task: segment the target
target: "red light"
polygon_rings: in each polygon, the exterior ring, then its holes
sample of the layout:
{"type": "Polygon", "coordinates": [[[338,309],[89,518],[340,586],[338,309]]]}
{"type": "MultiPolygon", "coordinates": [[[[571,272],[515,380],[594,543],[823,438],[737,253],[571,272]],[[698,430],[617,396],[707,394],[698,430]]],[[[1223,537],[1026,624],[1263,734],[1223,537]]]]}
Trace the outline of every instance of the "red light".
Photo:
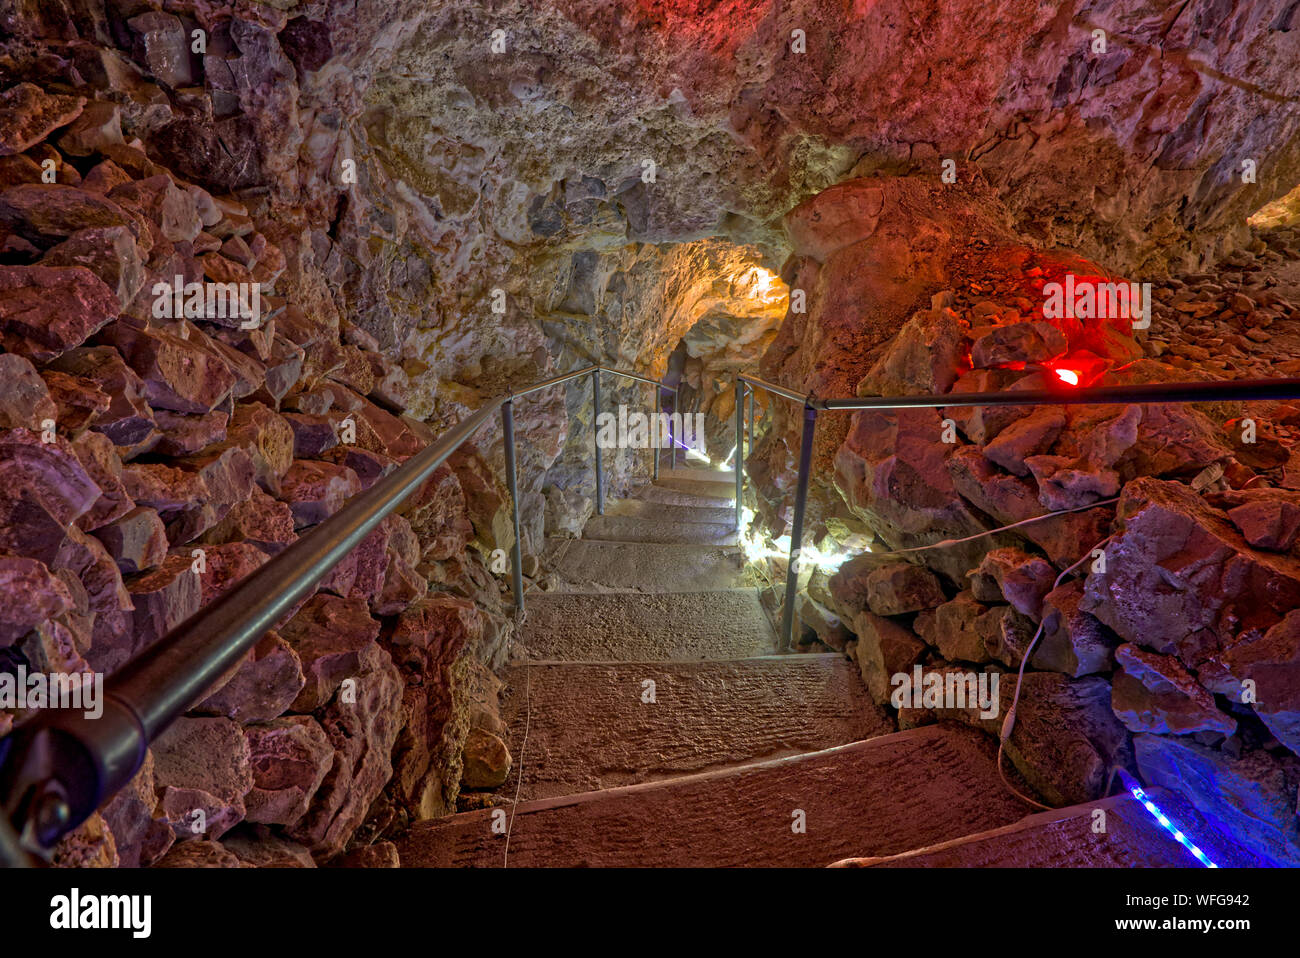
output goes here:
{"type": "Polygon", "coordinates": [[[1074,370],[1062,368],[1056,368],[1053,371],[1058,378],[1065,383],[1075,387],[1079,384],[1079,374],[1074,370]]]}

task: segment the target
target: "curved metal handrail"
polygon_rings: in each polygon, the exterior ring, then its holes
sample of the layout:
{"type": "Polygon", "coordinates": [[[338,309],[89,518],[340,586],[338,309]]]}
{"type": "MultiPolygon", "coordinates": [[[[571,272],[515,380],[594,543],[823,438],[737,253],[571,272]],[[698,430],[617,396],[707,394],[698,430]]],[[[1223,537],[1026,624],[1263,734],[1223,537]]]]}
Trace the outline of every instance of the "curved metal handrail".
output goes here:
{"type": "MultiPolygon", "coordinates": [[[[48,849],[132,779],[143,762],[148,745],[178,717],[198,703],[297,602],[307,596],[333,568],[499,410],[502,415],[507,473],[515,538],[512,548],[512,587],[517,611],[523,610],[522,560],[513,417],[513,401],[529,394],[591,375],[595,412],[600,410],[600,376],[603,371],[672,392],[672,411],[677,412],[678,387],[622,370],[595,364],[493,399],[361,494],[218,598],[130,660],[106,680],[102,715],[92,720],[80,712],[45,708],[0,741],[0,804],[0,864],[15,864],[12,836],[5,833],[10,820],[17,827],[22,845],[29,851],[48,849]]],[[[601,447],[594,439],[598,512],[603,513],[604,498],[601,447]]],[[[654,474],[658,474],[660,449],[654,448],[654,474]]]]}

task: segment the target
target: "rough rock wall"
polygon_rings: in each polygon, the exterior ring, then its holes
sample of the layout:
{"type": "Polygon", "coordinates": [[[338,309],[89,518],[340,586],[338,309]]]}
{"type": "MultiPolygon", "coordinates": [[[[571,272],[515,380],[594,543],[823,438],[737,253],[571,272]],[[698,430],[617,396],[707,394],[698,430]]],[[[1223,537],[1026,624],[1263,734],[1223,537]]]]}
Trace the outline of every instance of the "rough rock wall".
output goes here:
{"type": "MultiPolygon", "coordinates": [[[[236,77],[240,96],[284,96],[290,77],[265,75],[268,28],[211,10],[184,17],[145,11],[118,21],[79,24],[88,40],[10,41],[0,86],[0,537],[0,659],[6,672],[113,672],[134,654],[211,602],[422,448],[433,433],[405,414],[409,378],[339,306],[332,269],[339,256],[316,207],[290,203],[295,172],[263,163],[244,170],[201,164],[174,125],[204,97],[224,103],[217,76],[236,77]],[[256,283],[261,307],[257,315],[234,315],[182,292],[183,312],[165,316],[175,276],[184,284],[256,283]],[[211,28],[205,91],[185,92],[198,67],[185,39],[196,22],[211,28]],[[244,44],[238,57],[217,42],[226,34],[244,44]]],[[[497,582],[468,543],[493,544],[503,502],[495,472],[467,447],[354,550],[205,700],[158,739],[136,780],[55,851],[65,864],[310,864],[372,855],[394,828],[453,810],[462,777],[462,747],[474,728],[490,734],[495,698],[488,668],[499,663],[510,633],[497,582]]],[[[0,711],[1,735],[29,713],[0,711]]],[[[287,40],[283,13],[258,7],[287,40]]],[[[293,135],[266,127],[249,136],[293,135]]]]}
{"type": "MultiPolygon", "coordinates": [[[[1085,802],[1102,794],[1115,764],[1141,771],[1146,780],[1179,788],[1253,848],[1282,862],[1300,862],[1296,809],[1300,748],[1295,729],[1300,506],[1294,406],[1267,401],[1255,404],[1065,406],[917,409],[822,416],[822,453],[821,522],[838,508],[872,531],[877,544],[830,576],[812,573],[799,609],[820,642],[854,655],[876,701],[889,704],[898,673],[1001,673],[1001,708],[991,717],[971,708],[899,708],[901,726],[955,718],[999,735],[1021,663],[1030,655],[1007,759],[1051,805],[1085,802]]],[[[847,182],[794,209],[787,221],[797,256],[786,272],[812,289],[807,316],[790,315],[763,363],[773,377],[821,396],[1062,390],[1058,370],[1088,386],[1288,374],[1300,366],[1287,347],[1300,317],[1274,275],[1300,260],[1292,229],[1253,244],[1260,258],[1237,253],[1214,271],[1156,289],[1150,329],[1134,331],[1130,317],[1048,319],[1045,287],[1072,274],[1081,286],[1117,279],[1084,258],[1024,246],[998,227],[997,204],[973,190],[944,199],[941,186],[882,177],[847,182]]],[[[752,459],[759,477],[789,476],[794,424],[778,417],[752,459]]],[[[771,485],[758,493],[776,504],[779,491],[771,485]]]]}

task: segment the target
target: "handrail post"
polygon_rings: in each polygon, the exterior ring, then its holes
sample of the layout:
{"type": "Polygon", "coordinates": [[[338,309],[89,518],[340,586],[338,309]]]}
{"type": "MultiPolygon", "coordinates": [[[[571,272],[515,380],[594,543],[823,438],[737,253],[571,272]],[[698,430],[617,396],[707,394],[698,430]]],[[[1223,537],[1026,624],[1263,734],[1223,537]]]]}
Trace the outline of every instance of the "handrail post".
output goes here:
{"type": "Polygon", "coordinates": [[[525,603],[522,576],[521,528],[517,476],[513,412],[513,400],[507,400],[502,407],[502,419],[504,439],[505,463],[509,493],[511,497],[514,540],[512,548],[511,566],[512,588],[515,601],[516,612],[523,612],[525,603]]]}
{"type": "Polygon", "coordinates": [[[669,429],[670,439],[669,446],[670,456],[669,469],[672,470],[676,468],[677,446],[677,434],[674,429],[678,410],[679,391],[680,386],[674,388],[671,402],[669,422],[669,429]]]}
{"type": "Polygon", "coordinates": [[[653,402],[652,407],[651,429],[653,456],[652,480],[657,482],[659,477],[662,440],[659,417],[661,413],[662,397],[662,386],[658,385],[652,387],[653,402]]]}
{"type": "Polygon", "coordinates": [[[806,505],[817,413],[817,408],[805,404],[798,475],[787,570],[786,592],[782,618],[781,640],[783,644],[782,651],[789,651],[792,646],[792,635],[795,599],[797,593],[798,567],[801,549],[804,515],[806,505]]]}
{"type": "Polygon", "coordinates": [[[599,440],[598,418],[601,411],[600,376],[600,366],[592,370],[593,398],[593,441],[595,449],[595,466],[596,510],[598,515],[604,515],[604,497],[602,452],[599,440]]]}
{"type": "Polygon", "coordinates": [[[742,525],[743,493],[744,452],[743,446],[744,436],[744,383],[738,377],[735,384],[735,435],[736,447],[734,457],[735,499],[735,527],[739,537],[742,525]]]}
{"type": "Polygon", "coordinates": [[[751,456],[753,451],[753,436],[754,422],[755,400],[755,391],[752,386],[746,384],[748,399],[748,449],[751,456]]]}

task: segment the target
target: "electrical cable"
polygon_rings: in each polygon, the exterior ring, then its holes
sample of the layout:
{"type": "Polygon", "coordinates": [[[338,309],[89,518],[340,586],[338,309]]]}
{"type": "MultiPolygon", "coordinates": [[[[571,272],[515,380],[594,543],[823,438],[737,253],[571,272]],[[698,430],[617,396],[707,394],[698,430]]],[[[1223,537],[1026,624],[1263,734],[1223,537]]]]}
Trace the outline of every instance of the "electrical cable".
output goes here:
{"type": "MultiPolygon", "coordinates": [[[[1003,722],[1000,734],[996,764],[999,775],[1005,787],[1022,801],[1046,811],[1052,811],[1052,807],[1025,796],[1011,784],[1004,771],[1003,762],[1004,748],[1013,731],[1025,669],[1038,642],[1042,635],[1044,627],[1044,620],[1040,619],[1037,629],[1023,656],[1018,670],[1016,686],[1011,706],[1003,722]]],[[[1113,533],[1096,544],[1078,560],[1059,574],[1054,583],[1053,589],[1058,588],[1063,580],[1108,543],[1114,537],[1113,533]]]]}

